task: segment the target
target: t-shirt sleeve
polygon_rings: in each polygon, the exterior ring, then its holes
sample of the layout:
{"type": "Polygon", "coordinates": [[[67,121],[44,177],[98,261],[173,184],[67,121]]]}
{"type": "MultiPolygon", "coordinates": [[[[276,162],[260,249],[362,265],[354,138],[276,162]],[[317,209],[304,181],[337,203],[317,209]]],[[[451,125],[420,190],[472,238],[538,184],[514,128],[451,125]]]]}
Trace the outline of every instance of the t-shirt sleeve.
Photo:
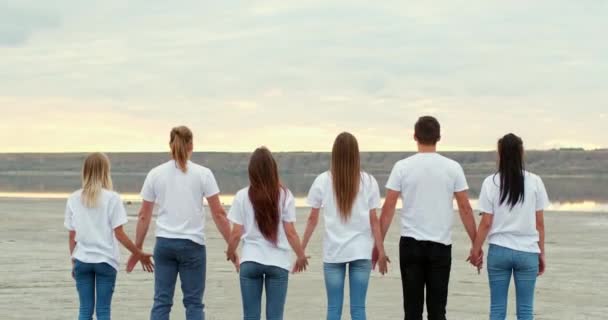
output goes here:
{"type": "Polygon", "coordinates": [[[487,179],[483,182],[479,197],[478,204],[478,208],[480,212],[491,214],[494,214],[494,211],[493,198],[490,194],[491,190],[491,185],[490,187],[489,183],[487,179]]]}
{"type": "Polygon", "coordinates": [[[397,191],[401,191],[402,187],[403,172],[402,171],[400,167],[397,162],[393,167],[390,174],[386,184],[386,188],[392,190],[397,191]]]}
{"type": "Polygon", "coordinates": [[[155,202],[156,198],[156,196],[154,188],[154,177],[152,173],[150,171],[146,177],[140,193],[141,196],[144,201],[153,202],[155,202]]]}
{"type": "Polygon", "coordinates": [[[459,192],[464,191],[469,189],[466,178],[463,168],[459,165],[457,165],[456,180],[455,178],[454,190],[455,192],[459,192]]]}
{"type": "Polygon", "coordinates": [[[207,170],[207,174],[204,175],[202,185],[203,197],[207,198],[215,195],[219,193],[220,191],[216,180],[212,172],[207,170]]]}
{"type": "Polygon", "coordinates": [[[74,231],[73,218],[73,211],[72,211],[68,200],[66,204],[64,222],[64,226],[67,230],[72,231],[74,231]]]}
{"type": "Polygon", "coordinates": [[[110,213],[110,221],[112,228],[113,229],[114,229],[127,223],[128,222],[127,215],[125,208],[121,199],[120,196],[116,195],[113,206],[112,205],[112,210],[110,213]]]}
{"type": "Polygon", "coordinates": [[[244,221],[243,216],[243,211],[241,197],[241,193],[238,193],[233,200],[233,201],[228,214],[228,218],[232,223],[236,224],[243,225],[244,221]]]}
{"type": "Polygon", "coordinates": [[[320,208],[323,206],[324,184],[322,180],[323,175],[319,175],[314,181],[308,193],[307,202],[311,207],[316,208],[320,208]]]}
{"type": "Polygon", "coordinates": [[[295,200],[293,194],[288,190],[286,190],[285,197],[284,206],[282,212],[282,221],[287,222],[296,222],[296,213],[295,200]]]}
{"type": "Polygon", "coordinates": [[[369,193],[368,198],[368,206],[369,210],[376,209],[380,207],[380,195],[379,186],[377,181],[373,176],[369,175],[371,181],[369,193]]]}
{"type": "Polygon", "coordinates": [[[550,206],[550,201],[544,184],[541,178],[539,176],[538,178],[537,184],[536,201],[536,211],[545,210],[550,206]]]}

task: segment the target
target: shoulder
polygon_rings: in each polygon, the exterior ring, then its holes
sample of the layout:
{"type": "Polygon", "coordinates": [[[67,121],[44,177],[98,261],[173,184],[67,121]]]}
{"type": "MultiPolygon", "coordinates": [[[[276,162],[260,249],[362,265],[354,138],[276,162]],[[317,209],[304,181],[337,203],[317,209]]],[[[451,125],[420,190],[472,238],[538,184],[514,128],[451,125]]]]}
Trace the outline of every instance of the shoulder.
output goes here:
{"type": "Polygon", "coordinates": [[[537,186],[544,185],[543,182],[542,178],[540,176],[530,172],[526,171],[525,174],[527,179],[528,179],[537,186]]]}
{"type": "Polygon", "coordinates": [[[364,184],[377,185],[377,181],[375,177],[372,175],[364,171],[361,171],[361,178],[364,184]]]}
{"type": "Polygon", "coordinates": [[[167,169],[169,166],[171,161],[158,165],[150,170],[148,174],[148,177],[154,177],[156,176],[167,169]]]}
{"type": "Polygon", "coordinates": [[[410,167],[411,163],[416,161],[415,159],[415,155],[413,155],[411,156],[406,158],[398,161],[394,164],[393,169],[393,171],[400,171],[405,170],[409,165],[410,167]]]}
{"type": "Polygon", "coordinates": [[[484,180],[482,184],[482,188],[498,187],[500,184],[499,178],[496,173],[491,175],[487,176],[484,180]]]}
{"type": "Polygon", "coordinates": [[[193,162],[189,162],[190,168],[188,169],[194,170],[192,171],[198,174],[199,174],[204,177],[212,176],[213,175],[212,171],[208,168],[204,166],[193,162]]]}
{"type": "Polygon", "coordinates": [[[122,200],[120,194],[115,191],[106,189],[102,189],[102,197],[103,201],[107,203],[112,204],[122,203],[122,200]]]}
{"type": "Polygon", "coordinates": [[[443,155],[439,154],[438,154],[440,159],[441,159],[446,166],[455,170],[462,170],[462,165],[458,162],[457,161],[443,155]]]}
{"type": "Polygon", "coordinates": [[[74,202],[75,201],[81,201],[82,189],[80,189],[75,191],[68,196],[67,201],[68,205],[74,202]]]}
{"type": "Polygon", "coordinates": [[[331,180],[329,171],[325,171],[317,176],[313,182],[313,186],[320,187],[320,186],[325,184],[329,181],[331,180]]]}

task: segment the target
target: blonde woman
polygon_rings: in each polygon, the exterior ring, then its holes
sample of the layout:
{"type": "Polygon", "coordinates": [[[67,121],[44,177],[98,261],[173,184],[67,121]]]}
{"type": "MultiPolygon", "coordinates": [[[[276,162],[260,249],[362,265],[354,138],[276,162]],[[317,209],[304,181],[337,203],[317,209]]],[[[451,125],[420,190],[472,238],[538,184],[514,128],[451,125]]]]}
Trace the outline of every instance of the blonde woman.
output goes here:
{"type": "Polygon", "coordinates": [[[345,132],[337,136],[334,143],[331,158],[331,169],[317,177],[310,189],[307,200],[312,207],[303,239],[305,249],[318,222],[320,211],[323,207],[325,226],[323,249],[324,275],[328,301],[327,312],[327,320],[341,320],[344,291],[345,276],[348,268],[350,291],[350,308],[351,318],[357,320],[366,319],[365,305],[369,279],[372,268],[372,252],[375,247],[378,252],[378,262],[381,274],[386,274],[388,260],[385,255],[376,210],[380,204],[379,188],[374,176],[361,171],[359,150],[357,140],[352,134],[345,132]]]}
{"type": "MultiPolygon", "coordinates": [[[[158,217],[156,221],[156,242],[154,251],[155,271],[155,286],[154,303],[151,313],[151,320],[168,320],[171,310],[177,277],[180,277],[184,305],[186,310],[186,320],[204,320],[204,306],[202,302],[205,285],[206,267],[206,252],[204,231],[205,227],[205,210],[203,204],[203,198],[207,199],[215,223],[226,242],[230,233],[230,226],[219,198],[219,189],[213,174],[209,169],[190,161],[193,149],[193,135],[190,129],[184,126],[172,128],[170,135],[171,160],[152,169],[146,177],[141,193],[143,200],[136,232],[136,246],[142,249],[151,219],[154,205],[158,206],[158,217]]],[[[127,270],[131,271],[137,262],[136,257],[129,260],[127,270]]]]}
{"type": "Polygon", "coordinates": [[[106,320],[111,318],[111,301],[116,279],[120,257],[118,242],[124,245],[133,255],[134,259],[141,262],[145,270],[152,272],[153,265],[150,259],[151,255],[144,253],[136,247],[123,230],[123,225],[127,223],[126,212],[120,197],[116,192],[112,191],[112,183],[110,175],[110,163],[108,157],[101,153],[93,153],[85,159],[82,175],[82,188],[69,196],[66,207],[64,225],[69,231],[69,247],[73,265],[73,275],[75,279],[80,302],[79,315],[80,320],[91,320],[96,306],[96,318],[100,320],[106,320]]]}

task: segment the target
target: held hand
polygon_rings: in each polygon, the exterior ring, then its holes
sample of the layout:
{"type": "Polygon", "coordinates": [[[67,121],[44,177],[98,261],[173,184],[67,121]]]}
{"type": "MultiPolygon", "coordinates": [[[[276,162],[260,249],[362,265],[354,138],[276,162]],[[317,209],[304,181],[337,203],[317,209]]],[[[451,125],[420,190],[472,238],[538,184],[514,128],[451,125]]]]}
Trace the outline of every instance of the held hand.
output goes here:
{"type": "Polygon", "coordinates": [[[377,262],[379,267],[379,273],[380,271],[381,275],[385,275],[388,271],[388,264],[390,263],[390,259],[386,256],[384,252],[380,252],[379,255],[377,262]]]}
{"type": "Polygon", "coordinates": [[[308,259],[310,259],[310,256],[307,256],[303,255],[305,256],[298,257],[296,261],[292,270],[292,273],[297,273],[302,272],[306,270],[308,265],[309,264],[308,259]]]}
{"type": "Polygon", "coordinates": [[[379,260],[379,253],[376,247],[374,247],[372,251],[372,259],[371,257],[372,265],[372,270],[375,270],[378,262],[379,260]]]}
{"type": "Polygon", "coordinates": [[[150,273],[154,272],[154,264],[152,260],[152,254],[151,254],[143,252],[139,255],[139,261],[141,262],[143,270],[150,273]]]}
{"type": "Polygon", "coordinates": [[[470,252],[470,254],[466,261],[467,261],[472,265],[476,267],[479,274],[483,266],[483,250],[479,249],[472,248],[470,252]]]}
{"type": "Polygon", "coordinates": [[[128,260],[126,268],[127,273],[131,273],[139,261],[139,257],[137,255],[133,254],[132,253],[128,260]]]}
{"type": "Polygon", "coordinates": [[[538,276],[542,276],[545,272],[546,266],[545,256],[544,253],[541,253],[539,256],[539,269],[538,276]]]}
{"type": "Polygon", "coordinates": [[[231,261],[234,266],[237,273],[240,272],[240,260],[238,254],[235,252],[226,252],[227,260],[227,261],[231,261]]]}

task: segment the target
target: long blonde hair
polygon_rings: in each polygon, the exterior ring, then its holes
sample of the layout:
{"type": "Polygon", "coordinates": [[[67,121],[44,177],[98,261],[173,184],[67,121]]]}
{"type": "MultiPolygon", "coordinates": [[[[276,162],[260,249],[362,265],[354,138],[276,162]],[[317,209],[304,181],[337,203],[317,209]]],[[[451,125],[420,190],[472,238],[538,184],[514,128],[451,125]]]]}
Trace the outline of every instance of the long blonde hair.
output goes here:
{"type": "Polygon", "coordinates": [[[176,161],[180,168],[184,173],[187,172],[187,163],[189,159],[190,155],[191,145],[193,141],[193,136],[192,132],[188,127],[184,126],[179,126],[172,129],[170,135],[170,145],[172,158],[176,161]]]}
{"type": "Polygon", "coordinates": [[[332,150],[331,161],[331,171],[334,193],[336,198],[338,211],[343,221],[347,221],[350,217],[353,206],[358,193],[361,179],[360,157],[358,145],[356,138],[351,134],[347,132],[343,132],[336,137],[332,150]]]}
{"type": "Polygon", "coordinates": [[[93,153],[88,155],[84,163],[82,173],[82,200],[84,205],[89,208],[97,207],[100,194],[101,196],[102,189],[112,190],[113,187],[110,172],[110,162],[108,157],[102,153],[93,153]]]}

